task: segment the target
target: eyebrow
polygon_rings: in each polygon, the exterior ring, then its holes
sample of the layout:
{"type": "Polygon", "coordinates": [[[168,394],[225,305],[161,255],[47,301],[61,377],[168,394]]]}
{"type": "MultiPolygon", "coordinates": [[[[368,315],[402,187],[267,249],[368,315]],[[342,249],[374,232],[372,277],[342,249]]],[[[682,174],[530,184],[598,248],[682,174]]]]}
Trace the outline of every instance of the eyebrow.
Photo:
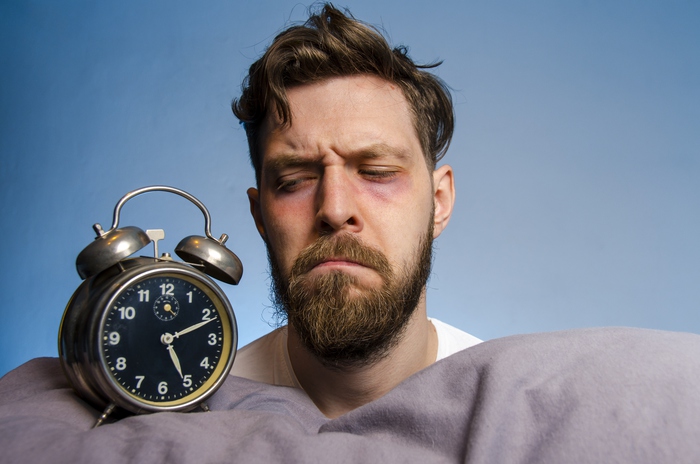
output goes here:
{"type": "MultiPolygon", "coordinates": [[[[304,167],[320,163],[324,155],[304,156],[292,153],[279,153],[274,158],[268,160],[263,163],[264,169],[274,173],[284,169],[300,167],[304,167]]],[[[377,143],[362,147],[355,151],[350,153],[349,157],[371,160],[386,158],[396,158],[402,160],[410,159],[410,153],[403,149],[399,148],[383,143],[377,143]]]]}
{"type": "Polygon", "coordinates": [[[272,159],[264,161],[263,166],[264,171],[275,173],[289,168],[306,167],[320,162],[321,156],[310,157],[297,155],[292,153],[282,153],[277,155],[272,159]]]}
{"type": "Polygon", "coordinates": [[[356,155],[368,159],[389,158],[410,159],[410,153],[405,149],[382,143],[376,143],[378,144],[373,144],[363,147],[356,152],[356,155]]]}

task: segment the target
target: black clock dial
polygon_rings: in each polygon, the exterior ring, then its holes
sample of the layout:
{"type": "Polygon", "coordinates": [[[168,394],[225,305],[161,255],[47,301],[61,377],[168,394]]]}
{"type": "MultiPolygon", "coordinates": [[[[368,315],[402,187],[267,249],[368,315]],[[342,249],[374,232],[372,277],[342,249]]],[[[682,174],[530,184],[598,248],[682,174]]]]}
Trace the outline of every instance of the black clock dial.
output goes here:
{"type": "Polygon", "coordinates": [[[148,404],[165,405],[175,405],[183,403],[207,389],[217,378],[231,351],[231,335],[230,320],[220,299],[196,278],[175,273],[160,273],[133,281],[118,293],[106,310],[101,329],[101,354],[110,378],[126,394],[148,404]]]}

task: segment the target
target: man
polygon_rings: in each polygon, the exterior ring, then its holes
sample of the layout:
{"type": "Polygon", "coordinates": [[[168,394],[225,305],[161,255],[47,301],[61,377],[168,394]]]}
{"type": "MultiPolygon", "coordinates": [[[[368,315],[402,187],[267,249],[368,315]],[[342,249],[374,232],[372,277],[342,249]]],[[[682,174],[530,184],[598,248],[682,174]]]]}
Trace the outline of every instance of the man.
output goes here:
{"type": "Polygon", "coordinates": [[[328,6],[304,27],[283,32],[253,69],[234,111],[246,124],[258,186],[249,190],[251,211],[269,252],[277,302],[290,323],[240,350],[233,374],[294,388],[279,388],[231,376],[207,401],[208,414],[158,414],[113,419],[97,430],[91,427],[102,413],[74,395],[57,359],[36,359],[0,378],[0,462],[219,462],[232,459],[245,462],[428,462],[483,463],[540,462],[696,463],[700,454],[700,336],[625,328],[587,329],[506,337],[486,342],[413,374],[442,357],[477,342],[473,337],[426,317],[425,292],[432,238],[444,231],[452,211],[454,192],[452,169],[434,166],[450,139],[452,127],[450,98],[436,79],[416,68],[401,51],[392,52],[378,35],[328,6]],[[322,416],[335,417],[377,398],[368,406],[333,420],[322,416]]]}
{"type": "Polygon", "coordinates": [[[289,324],[239,350],[232,374],[268,383],[302,388],[326,416],[333,418],[380,397],[413,374],[440,359],[480,342],[477,338],[426,316],[426,283],[430,273],[432,241],[446,228],[454,207],[454,181],[451,166],[435,166],[448,147],[454,125],[450,94],[440,80],[410,60],[404,48],[391,49],[380,33],[327,4],[303,25],[290,28],[278,35],[262,57],[250,67],[241,98],[233,102],[233,111],[246,128],[258,188],[248,189],[252,216],[268,250],[276,303],[289,324]]]}

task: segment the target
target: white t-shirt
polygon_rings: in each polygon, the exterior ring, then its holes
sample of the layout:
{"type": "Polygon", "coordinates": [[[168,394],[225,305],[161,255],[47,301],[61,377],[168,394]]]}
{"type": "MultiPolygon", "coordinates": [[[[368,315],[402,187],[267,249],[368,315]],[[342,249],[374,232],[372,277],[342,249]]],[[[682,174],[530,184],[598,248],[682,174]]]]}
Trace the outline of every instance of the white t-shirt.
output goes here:
{"type": "MultiPolygon", "coordinates": [[[[287,348],[287,326],[283,326],[241,348],[237,354],[230,374],[269,384],[301,388],[292,367],[287,348]]],[[[481,340],[467,333],[433,318],[429,318],[436,330],[438,341],[437,361],[481,342],[481,340]]]]}

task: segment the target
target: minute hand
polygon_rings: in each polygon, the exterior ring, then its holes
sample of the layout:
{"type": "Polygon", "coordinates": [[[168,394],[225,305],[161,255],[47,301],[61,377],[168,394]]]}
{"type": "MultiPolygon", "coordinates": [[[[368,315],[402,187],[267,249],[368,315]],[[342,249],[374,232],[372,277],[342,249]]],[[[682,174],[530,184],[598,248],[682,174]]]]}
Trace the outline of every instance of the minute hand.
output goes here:
{"type": "Polygon", "coordinates": [[[177,332],[172,336],[175,338],[179,338],[179,336],[186,334],[195,330],[199,328],[216,319],[216,317],[211,318],[193,325],[178,332],[177,332]]]}

